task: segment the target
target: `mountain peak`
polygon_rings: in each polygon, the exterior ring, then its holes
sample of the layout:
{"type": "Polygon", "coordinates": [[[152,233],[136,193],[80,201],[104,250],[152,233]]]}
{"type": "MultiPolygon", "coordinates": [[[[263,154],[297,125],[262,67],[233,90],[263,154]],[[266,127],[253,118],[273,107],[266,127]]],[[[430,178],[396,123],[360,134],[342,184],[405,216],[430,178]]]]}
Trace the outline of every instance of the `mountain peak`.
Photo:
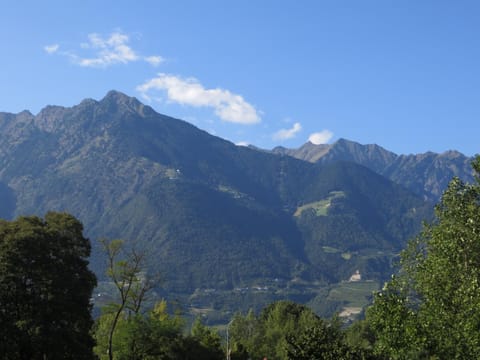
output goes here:
{"type": "Polygon", "coordinates": [[[28,110],[24,110],[20,112],[16,115],[18,116],[31,117],[33,117],[33,114],[28,110]]]}
{"type": "Polygon", "coordinates": [[[54,131],[60,122],[62,122],[66,109],[65,107],[50,105],[48,105],[40,111],[37,116],[35,116],[34,122],[37,127],[45,131],[50,132],[54,131]]]}
{"type": "Polygon", "coordinates": [[[448,150],[439,155],[446,157],[446,158],[452,159],[462,157],[465,155],[456,150],[448,150]]]}
{"type": "Polygon", "coordinates": [[[102,100],[102,101],[107,100],[113,100],[122,102],[123,101],[128,101],[128,100],[133,98],[119,91],[115,90],[110,90],[105,96],[102,100]]]}
{"type": "Polygon", "coordinates": [[[80,104],[70,108],[59,106],[49,105],[42,109],[37,116],[34,117],[34,124],[40,129],[47,132],[55,132],[69,121],[65,116],[66,113],[74,113],[86,111],[88,109],[98,108],[101,112],[111,114],[134,114],[142,117],[146,117],[146,111],[153,112],[151,108],[144,105],[134,97],[130,97],[125,94],[115,90],[111,90],[99,101],[89,98],[84,99],[80,104]]]}
{"type": "Polygon", "coordinates": [[[390,154],[391,155],[396,155],[395,153],[391,152],[376,144],[361,144],[355,141],[350,140],[343,138],[339,138],[333,145],[332,143],[332,147],[346,147],[352,150],[362,151],[362,149],[365,149],[371,152],[372,151],[377,151],[386,152],[390,154]]]}
{"type": "Polygon", "coordinates": [[[121,92],[114,90],[110,90],[100,102],[101,103],[113,103],[122,104],[133,105],[137,107],[142,104],[139,100],[134,97],[129,96],[121,92]]]}
{"type": "Polygon", "coordinates": [[[107,106],[110,111],[116,109],[122,111],[127,111],[136,113],[142,116],[145,116],[147,112],[154,111],[150,107],[143,104],[135,97],[131,97],[121,92],[114,90],[110,90],[106,95],[100,102],[101,105],[107,106]]]}

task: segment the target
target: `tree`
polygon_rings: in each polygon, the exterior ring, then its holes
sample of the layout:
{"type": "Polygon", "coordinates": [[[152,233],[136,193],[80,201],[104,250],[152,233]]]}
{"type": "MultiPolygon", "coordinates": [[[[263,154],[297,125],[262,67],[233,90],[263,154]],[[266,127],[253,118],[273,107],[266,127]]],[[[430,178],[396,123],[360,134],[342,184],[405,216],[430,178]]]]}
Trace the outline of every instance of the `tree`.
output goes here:
{"type": "Polygon", "coordinates": [[[238,353],[247,351],[252,358],[287,359],[287,338],[296,334],[303,329],[313,327],[322,320],[307,307],[290,301],[278,301],[264,308],[257,318],[251,311],[245,318],[239,315],[235,316],[230,327],[231,331],[232,347],[232,358],[238,353]]]}
{"type": "MultiPolygon", "coordinates": [[[[455,177],[450,183],[435,211],[437,221],[426,225],[418,237],[409,242],[407,249],[402,253],[399,272],[374,299],[374,303],[367,313],[367,319],[376,336],[375,351],[397,359],[416,358],[464,359],[471,358],[480,358],[480,282],[480,180],[477,175],[475,184],[465,184],[455,177]]],[[[476,157],[472,165],[478,176],[480,172],[480,157],[476,157]]]]}
{"type": "Polygon", "coordinates": [[[191,331],[192,343],[196,343],[196,349],[195,353],[198,360],[204,359],[207,360],[221,360],[225,358],[225,355],[222,349],[221,339],[217,332],[214,331],[210,328],[202,324],[198,317],[193,323],[191,331]]]}
{"type": "Polygon", "coordinates": [[[341,330],[339,321],[326,322],[321,319],[313,326],[300,329],[296,334],[289,334],[286,338],[286,343],[287,359],[298,360],[324,359],[325,360],[350,359],[347,346],[344,341],[344,335],[341,330]]]}
{"type": "MultiPolygon", "coordinates": [[[[184,350],[182,331],[184,324],[184,320],[177,316],[170,316],[167,311],[167,306],[166,302],[162,300],[155,305],[151,310],[143,314],[132,314],[129,316],[121,316],[117,323],[111,345],[113,350],[111,353],[113,358],[117,360],[154,359],[171,359],[182,358],[177,354],[181,354],[184,350]]],[[[111,327],[112,319],[115,315],[115,312],[103,314],[97,322],[95,332],[97,343],[95,350],[100,359],[109,359],[109,334],[111,327]]]]}
{"type": "Polygon", "coordinates": [[[373,347],[375,340],[375,336],[371,328],[369,323],[364,319],[362,320],[357,320],[348,327],[345,331],[345,342],[349,348],[349,352],[356,354],[358,359],[382,359],[382,357],[378,357],[374,356],[373,347]]]}
{"type": "Polygon", "coordinates": [[[267,306],[259,316],[263,325],[264,335],[264,345],[262,349],[267,358],[276,358],[287,359],[286,342],[287,337],[296,333],[301,329],[315,326],[321,320],[312,310],[305,306],[289,301],[280,301],[267,306]]]}
{"type": "MultiPolygon", "coordinates": [[[[106,352],[109,360],[114,359],[114,338],[119,327],[126,331],[125,328],[131,325],[136,325],[141,320],[140,311],[149,291],[155,286],[158,281],[157,277],[149,277],[143,272],[146,259],[146,251],[139,251],[134,248],[126,249],[125,244],[123,240],[101,240],[107,259],[107,275],[117,291],[118,301],[108,304],[104,309],[104,314],[100,320],[97,333],[97,341],[102,345],[107,338],[106,352]]],[[[134,342],[135,338],[130,337],[131,342],[129,346],[133,349],[130,353],[132,359],[136,359],[135,350],[136,346],[134,342]]],[[[104,353],[101,345],[96,347],[96,352],[103,357],[104,353]]]]}
{"type": "Polygon", "coordinates": [[[233,359],[237,357],[241,358],[245,358],[245,353],[253,353],[255,349],[259,349],[263,340],[263,327],[258,319],[252,309],[244,316],[240,314],[235,314],[229,327],[229,345],[230,349],[227,349],[227,351],[231,350],[231,358],[233,359]]]}
{"type": "Polygon", "coordinates": [[[49,212],[44,220],[38,217],[20,217],[14,221],[0,221],[0,324],[0,352],[5,359],[92,359],[94,341],[90,334],[92,325],[90,297],[96,284],[96,277],[88,268],[88,259],[91,250],[89,241],[82,235],[83,225],[70,214],[49,212]]]}

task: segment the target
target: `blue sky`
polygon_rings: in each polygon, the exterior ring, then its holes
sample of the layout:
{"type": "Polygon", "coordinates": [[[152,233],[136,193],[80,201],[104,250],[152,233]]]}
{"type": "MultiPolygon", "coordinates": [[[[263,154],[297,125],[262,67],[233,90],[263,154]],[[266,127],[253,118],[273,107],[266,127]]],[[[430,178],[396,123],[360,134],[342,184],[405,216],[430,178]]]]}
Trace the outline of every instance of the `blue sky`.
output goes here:
{"type": "Polygon", "coordinates": [[[27,108],[35,114],[48,104],[71,106],[86,98],[100,99],[112,88],[136,97],[159,112],[189,121],[200,128],[238,144],[248,143],[264,148],[277,146],[298,147],[309,139],[317,143],[346,138],[363,144],[375,143],[397,153],[442,152],[453,148],[471,156],[479,152],[480,110],[480,3],[476,1],[409,0],[253,1],[161,1],[39,1],[5,0],[0,2],[0,43],[4,46],[0,58],[0,111],[17,113],[27,108]]]}

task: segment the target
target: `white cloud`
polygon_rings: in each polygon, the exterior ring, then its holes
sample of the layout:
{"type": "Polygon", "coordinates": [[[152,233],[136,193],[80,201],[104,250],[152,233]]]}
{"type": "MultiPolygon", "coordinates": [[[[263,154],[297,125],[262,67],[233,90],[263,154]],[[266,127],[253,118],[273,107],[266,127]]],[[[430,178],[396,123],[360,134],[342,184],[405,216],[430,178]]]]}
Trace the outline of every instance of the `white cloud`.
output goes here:
{"type": "Polygon", "coordinates": [[[132,48],[127,45],[129,41],[129,37],[125,34],[118,32],[114,32],[107,38],[102,38],[99,34],[93,33],[88,35],[89,42],[81,45],[82,49],[92,49],[95,53],[93,57],[81,57],[74,55],[71,56],[75,63],[81,66],[88,67],[106,67],[114,64],[121,63],[125,64],[131,62],[139,60],[139,57],[132,48]]]}
{"type": "Polygon", "coordinates": [[[282,129],[273,134],[273,139],[276,140],[286,140],[295,137],[297,133],[301,131],[302,127],[300,123],[296,122],[297,123],[294,123],[292,128],[288,129],[282,129]]]}
{"type": "Polygon", "coordinates": [[[244,141],[239,141],[241,142],[238,142],[234,145],[248,147],[250,144],[248,142],[244,141]]]}
{"type": "Polygon", "coordinates": [[[316,145],[325,144],[332,138],[334,134],[330,131],[325,129],[319,132],[313,133],[310,135],[308,139],[311,143],[316,145]]]}
{"type": "MultiPolygon", "coordinates": [[[[165,60],[160,56],[155,55],[149,56],[140,56],[133,48],[129,46],[130,39],[128,35],[117,31],[105,37],[95,33],[88,34],[88,41],[79,45],[83,52],[90,52],[90,55],[81,56],[73,51],[63,51],[58,54],[69,57],[74,63],[83,67],[91,67],[104,68],[116,64],[125,64],[138,61],[145,61],[153,66],[157,66],[165,60]]],[[[49,53],[57,52],[59,45],[44,46],[45,51],[49,53]]]]}
{"type": "Polygon", "coordinates": [[[198,107],[209,107],[214,109],[216,115],[224,121],[241,124],[254,124],[261,121],[258,111],[241,96],[224,89],[219,88],[207,89],[197,80],[193,78],[183,78],[172,75],[160,73],[157,77],[153,78],[138,86],[137,89],[143,96],[147,100],[151,99],[150,95],[151,91],[155,90],[166,91],[168,100],[176,103],[198,107]]]}
{"type": "Polygon", "coordinates": [[[54,44],[45,46],[44,45],[44,49],[48,54],[52,54],[58,51],[59,47],[59,45],[57,44],[54,44]]]}
{"type": "Polygon", "coordinates": [[[166,60],[162,57],[160,56],[146,56],[148,57],[144,57],[144,60],[153,66],[157,66],[166,60]]]}

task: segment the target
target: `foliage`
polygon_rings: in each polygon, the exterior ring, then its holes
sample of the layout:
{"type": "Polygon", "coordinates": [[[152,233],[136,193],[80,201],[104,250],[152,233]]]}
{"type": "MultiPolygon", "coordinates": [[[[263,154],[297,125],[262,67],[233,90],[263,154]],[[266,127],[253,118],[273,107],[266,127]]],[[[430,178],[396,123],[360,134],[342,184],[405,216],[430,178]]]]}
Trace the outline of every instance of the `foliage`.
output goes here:
{"type": "MultiPolygon", "coordinates": [[[[172,316],[167,313],[167,305],[165,301],[160,301],[147,314],[132,314],[120,317],[114,335],[112,345],[114,360],[155,360],[159,359],[178,360],[192,359],[201,360],[220,360],[224,358],[224,354],[221,345],[220,337],[215,332],[196,321],[193,326],[191,335],[185,336],[182,331],[185,321],[177,315],[172,316]]],[[[108,359],[108,334],[114,314],[110,313],[101,317],[97,323],[96,330],[97,344],[95,351],[101,360],[108,359]]]]}
{"type": "Polygon", "coordinates": [[[197,348],[196,353],[198,357],[196,359],[215,360],[220,360],[224,359],[224,353],[222,349],[221,339],[219,335],[211,329],[202,324],[198,317],[194,322],[192,326],[191,332],[191,336],[197,344],[197,348]]]}
{"type": "MultiPolygon", "coordinates": [[[[145,264],[146,251],[137,251],[134,247],[126,251],[124,241],[120,240],[115,240],[109,241],[105,239],[101,240],[107,259],[107,276],[112,282],[118,294],[118,302],[113,302],[107,305],[104,309],[105,314],[100,323],[99,327],[102,331],[97,332],[97,339],[101,342],[103,336],[108,344],[105,352],[110,360],[114,359],[114,337],[116,342],[125,343],[127,342],[117,340],[125,335],[125,325],[128,332],[129,331],[137,326],[137,323],[143,319],[140,315],[140,311],[148,293],[156,283],[155,278],[150,278],[142,271],[145,264]],[[119,326],[122,331],[116,332],[119,326]]],[[[130,346],[132,356],[137,353],[134,341],[130,346]]],[[[160,314],[160,308],[156,307],[152,313],[153,315],[160,314]]],[[[105,354],[100,345],[97,351],[101,354],[105,354]]]]}
{"type": "Polygon", "coordinates": [[[314,326],[308,327],[303,327],[298,329],[297,333],[287,334],[286,339],[287,359],[299,360],[323,359],[328,360],[345,359],[348,355],[348,349],[344,341],[344,336],[340,328],[340,322],[334,321],[329,323],[320,319],[314,326]]]}
{"type": "MultiPolygon", "coordinates": [[[[161,301],[155,305],[153,309],[146,314],[122,314],[117,323],[112,341],[112,357],[117,360],[156,359],[168,359],[181,349],[181,332],[183,325],[183,320],[176,316],[172,317],[167,312],[166,301],[161,301]]],[[[97,321],[96,332],[97,345],[95,351],[100,359],[109,359],[109,334],[115,313],[106,313],[97,321]]]]}
{"type": "Polygon", "coordinates": [[[359,359],[368,358],[369,350],[365,348],[351,346],[346,342],[345,335],[338,320],[327,321],[321,319],[305,306],[287,301],[280,301],[267,306],[257,317],[251,311],[245,316],[235,315],[230,326],[230,331],[232,343],[232,359],[258,358],[279,359],[359,359]]]}
{"type": "Polygon", "coordinates": [[[185,322],[178,316],[169,315],[166,301],[157,302],[151,310],[145,313],[142,306],[149,292],[157,283],[157,277],[150,277],[143,271],[145,264],[147,253],[134,248],[126,249],[126,244],[122,240],[102,241],[107,257],[107,275],[113,284],[118,294],[118,301],[112,303],[103,308],[103,315],[98,319],[95,333],[97,344],[95,351],[101,360],[135,360],[174,359],[190,359],[193,355],[197,359],[223,359],[223,353],[218,335],[198,321],[194,323],[191,336],[183,336],[182,331],[185,322]]]}
{"type": "Polygon", "coordinates": [[[345,341],[352,350],[356,353],[365,355],[365,358],[374,358],[373,353],[373,345],[375,341],[375,336],[372,330],[370,325],[367,321],[363,319],[364,320],[358,320],[353,323],[346,329],[345,334],[345,341]]]}
{"type": "Polygon", "coordinates": [[[90,298],[96,282],[95,276],[88,268],[87,258],[90,254],[90,242],[82,235],[83,225],[70,214],[50,212],[43,219],[36,217],[21,217],[12,222],[0,221],[0,324],[0,352],[5,359],[92,359],[94,341],[90,334],[92,324],[90,298]]]}
{"type": "MultiPolygon", "coordinates": [[[[479,358],[480,354],[480,273],[480,182],[477,176],[475,184],[465,184],[457,178],[453,178],[436,209],[436,222],[425,226],[420,236],[410,242],[401,259],[401,271],[375,298],[374,305],[369,309],[367,318],[376,336],[375,348],[377,352],[399,359],[436,357],[442,359],[456,359],[479,358]]],[[[472,163],[475,170],[480,174],[480,156],[472,163]]]]}

